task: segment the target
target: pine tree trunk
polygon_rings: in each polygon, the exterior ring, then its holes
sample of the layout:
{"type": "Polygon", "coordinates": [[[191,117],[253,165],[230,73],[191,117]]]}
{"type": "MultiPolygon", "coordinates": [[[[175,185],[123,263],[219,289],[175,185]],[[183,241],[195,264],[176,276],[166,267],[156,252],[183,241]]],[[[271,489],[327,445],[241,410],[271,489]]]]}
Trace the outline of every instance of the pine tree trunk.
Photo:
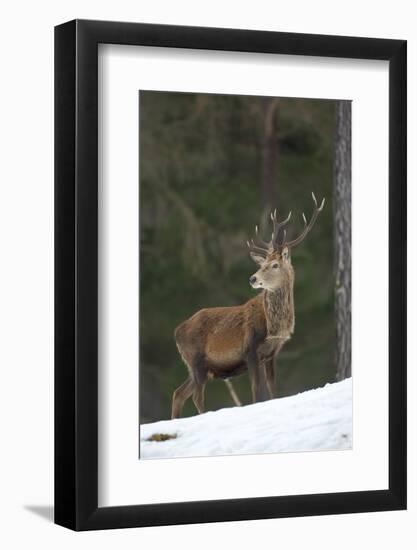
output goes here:
{"type": "Polygon", "coordinates": [[[335,282],[336,350],[336,379],[339,381],[351,376],[351,101],[336,101],[336,110],[335,153],[334,176],[334,205],[335,227],[335,282]]]}

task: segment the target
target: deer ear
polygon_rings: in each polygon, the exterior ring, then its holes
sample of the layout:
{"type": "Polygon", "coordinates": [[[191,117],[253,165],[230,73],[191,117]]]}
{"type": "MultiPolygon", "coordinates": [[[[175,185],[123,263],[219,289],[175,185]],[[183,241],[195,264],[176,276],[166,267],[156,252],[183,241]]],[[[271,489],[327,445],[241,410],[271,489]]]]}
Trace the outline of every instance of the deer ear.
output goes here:
{"type": "Polygon", "coordinates": [[[288,247],[284,247],[282,251],[281,256],[284,261],[288,261],[290,257],[290,253],[288,247]]]}
{"type": "Polygon", "coordinates": [[[255,263],[261,266],[264,263],[265,259],[264,257],[253,252],[250,252],[250,255],[252,259],[253,259],[255,263]]]}

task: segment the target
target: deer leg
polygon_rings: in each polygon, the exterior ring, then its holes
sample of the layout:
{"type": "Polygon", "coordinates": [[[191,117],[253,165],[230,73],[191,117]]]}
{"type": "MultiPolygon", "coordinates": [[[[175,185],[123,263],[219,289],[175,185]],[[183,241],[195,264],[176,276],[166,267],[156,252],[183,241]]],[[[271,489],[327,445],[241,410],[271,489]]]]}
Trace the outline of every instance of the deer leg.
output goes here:
{"type": "Polygon", "coordinates": [[[204,399],[205,387],[205,383],[203,384],[199,384],[199,385],[195,387],[193,394],[193,401],[199,414],[205,413],[204,412],[204,399]]]}
{"type": "Polygon", "coordinates": [[[190,377],[173,392],[172,406],[172,412],[171,419],[178,418],[180,415],[183,407],[186,400],[192,395],[193,391],[193,382],[190,377]]]}
{"type": "Polygon", "coordinates": [[[193,390],[193,401],[196,407],[199,414],[202,414],[204,411],[204,395],[205,387],[207,379],[207,372],[205,362],[203,356],[200,355],[195,357],[192,364],[193,390]]]}
{"type": "Polygon", "coordinates": [[[261,369],[256,352],[250,351],[247,357],[247,364],[250,381],[251,384],[252,398],[253,403],[265,400],[265,389],[264,384],[263,369],[261,369]]]}
{"type": "Polygon", "coordinates": [[[275,377],[274,360],[273,356],[265,361],[265,371],[267,388],[270,400],[275,398],[275,377]]]}
{"type": "Polygon", "coordinates": [[[230,379],[226,378],[224,381],[234,402],[236,406],[242,406],[242,404],[230,379]]]}
{"type": "Polygon", "coordinates": [[[259,401],[265,401],[267,398],[267,391],[265,377],[265,370],[263,365],[258,356],[258,352],[256,346],[254,346],[248,350],[246,357],[246,361],[252,393],[252,402],[255,403],[259,401]]]}

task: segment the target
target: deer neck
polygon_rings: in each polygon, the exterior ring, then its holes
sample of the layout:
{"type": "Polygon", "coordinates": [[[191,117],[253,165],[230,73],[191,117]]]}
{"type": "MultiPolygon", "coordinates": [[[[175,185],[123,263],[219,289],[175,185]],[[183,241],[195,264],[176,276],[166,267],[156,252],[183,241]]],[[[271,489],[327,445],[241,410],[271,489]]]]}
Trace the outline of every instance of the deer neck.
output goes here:
{"type": "Polygon", "coordinates": [[[295,319],[294,312],[293,285],[293,280],[289,280],[286,284],[274,291],[264,291],[263,298],[263,302],[267,328],[267,338],[277,338],[288,339],[294,331],[294,323],[295,319]]]}

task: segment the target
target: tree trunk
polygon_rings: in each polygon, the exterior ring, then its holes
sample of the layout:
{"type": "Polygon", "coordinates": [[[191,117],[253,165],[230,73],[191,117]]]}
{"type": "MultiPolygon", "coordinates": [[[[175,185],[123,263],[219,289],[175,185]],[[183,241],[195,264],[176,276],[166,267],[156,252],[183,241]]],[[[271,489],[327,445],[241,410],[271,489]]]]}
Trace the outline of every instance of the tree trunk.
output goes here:
{"type": "Polygon", "coordinates": [[[276,112],[280,98],[268,97],[262,97],[261,101],[263,117],[263,128],[261,148],[262,161],[261,172],[261,193],[262,207],[264,211],[266,210],[270,211],[276,207],[277,193],[277,181],[276,177],[277,169],[278,142],[276,132],[276,112]]]}
{"type": "Polygon", "coordinates": [[[351,376],[351,101],[336,101],[336,108],[335,152],[334,175],[334,205],[335,227],[335,289],[336,343],[336,379],[340,381],[351,376]]]}

